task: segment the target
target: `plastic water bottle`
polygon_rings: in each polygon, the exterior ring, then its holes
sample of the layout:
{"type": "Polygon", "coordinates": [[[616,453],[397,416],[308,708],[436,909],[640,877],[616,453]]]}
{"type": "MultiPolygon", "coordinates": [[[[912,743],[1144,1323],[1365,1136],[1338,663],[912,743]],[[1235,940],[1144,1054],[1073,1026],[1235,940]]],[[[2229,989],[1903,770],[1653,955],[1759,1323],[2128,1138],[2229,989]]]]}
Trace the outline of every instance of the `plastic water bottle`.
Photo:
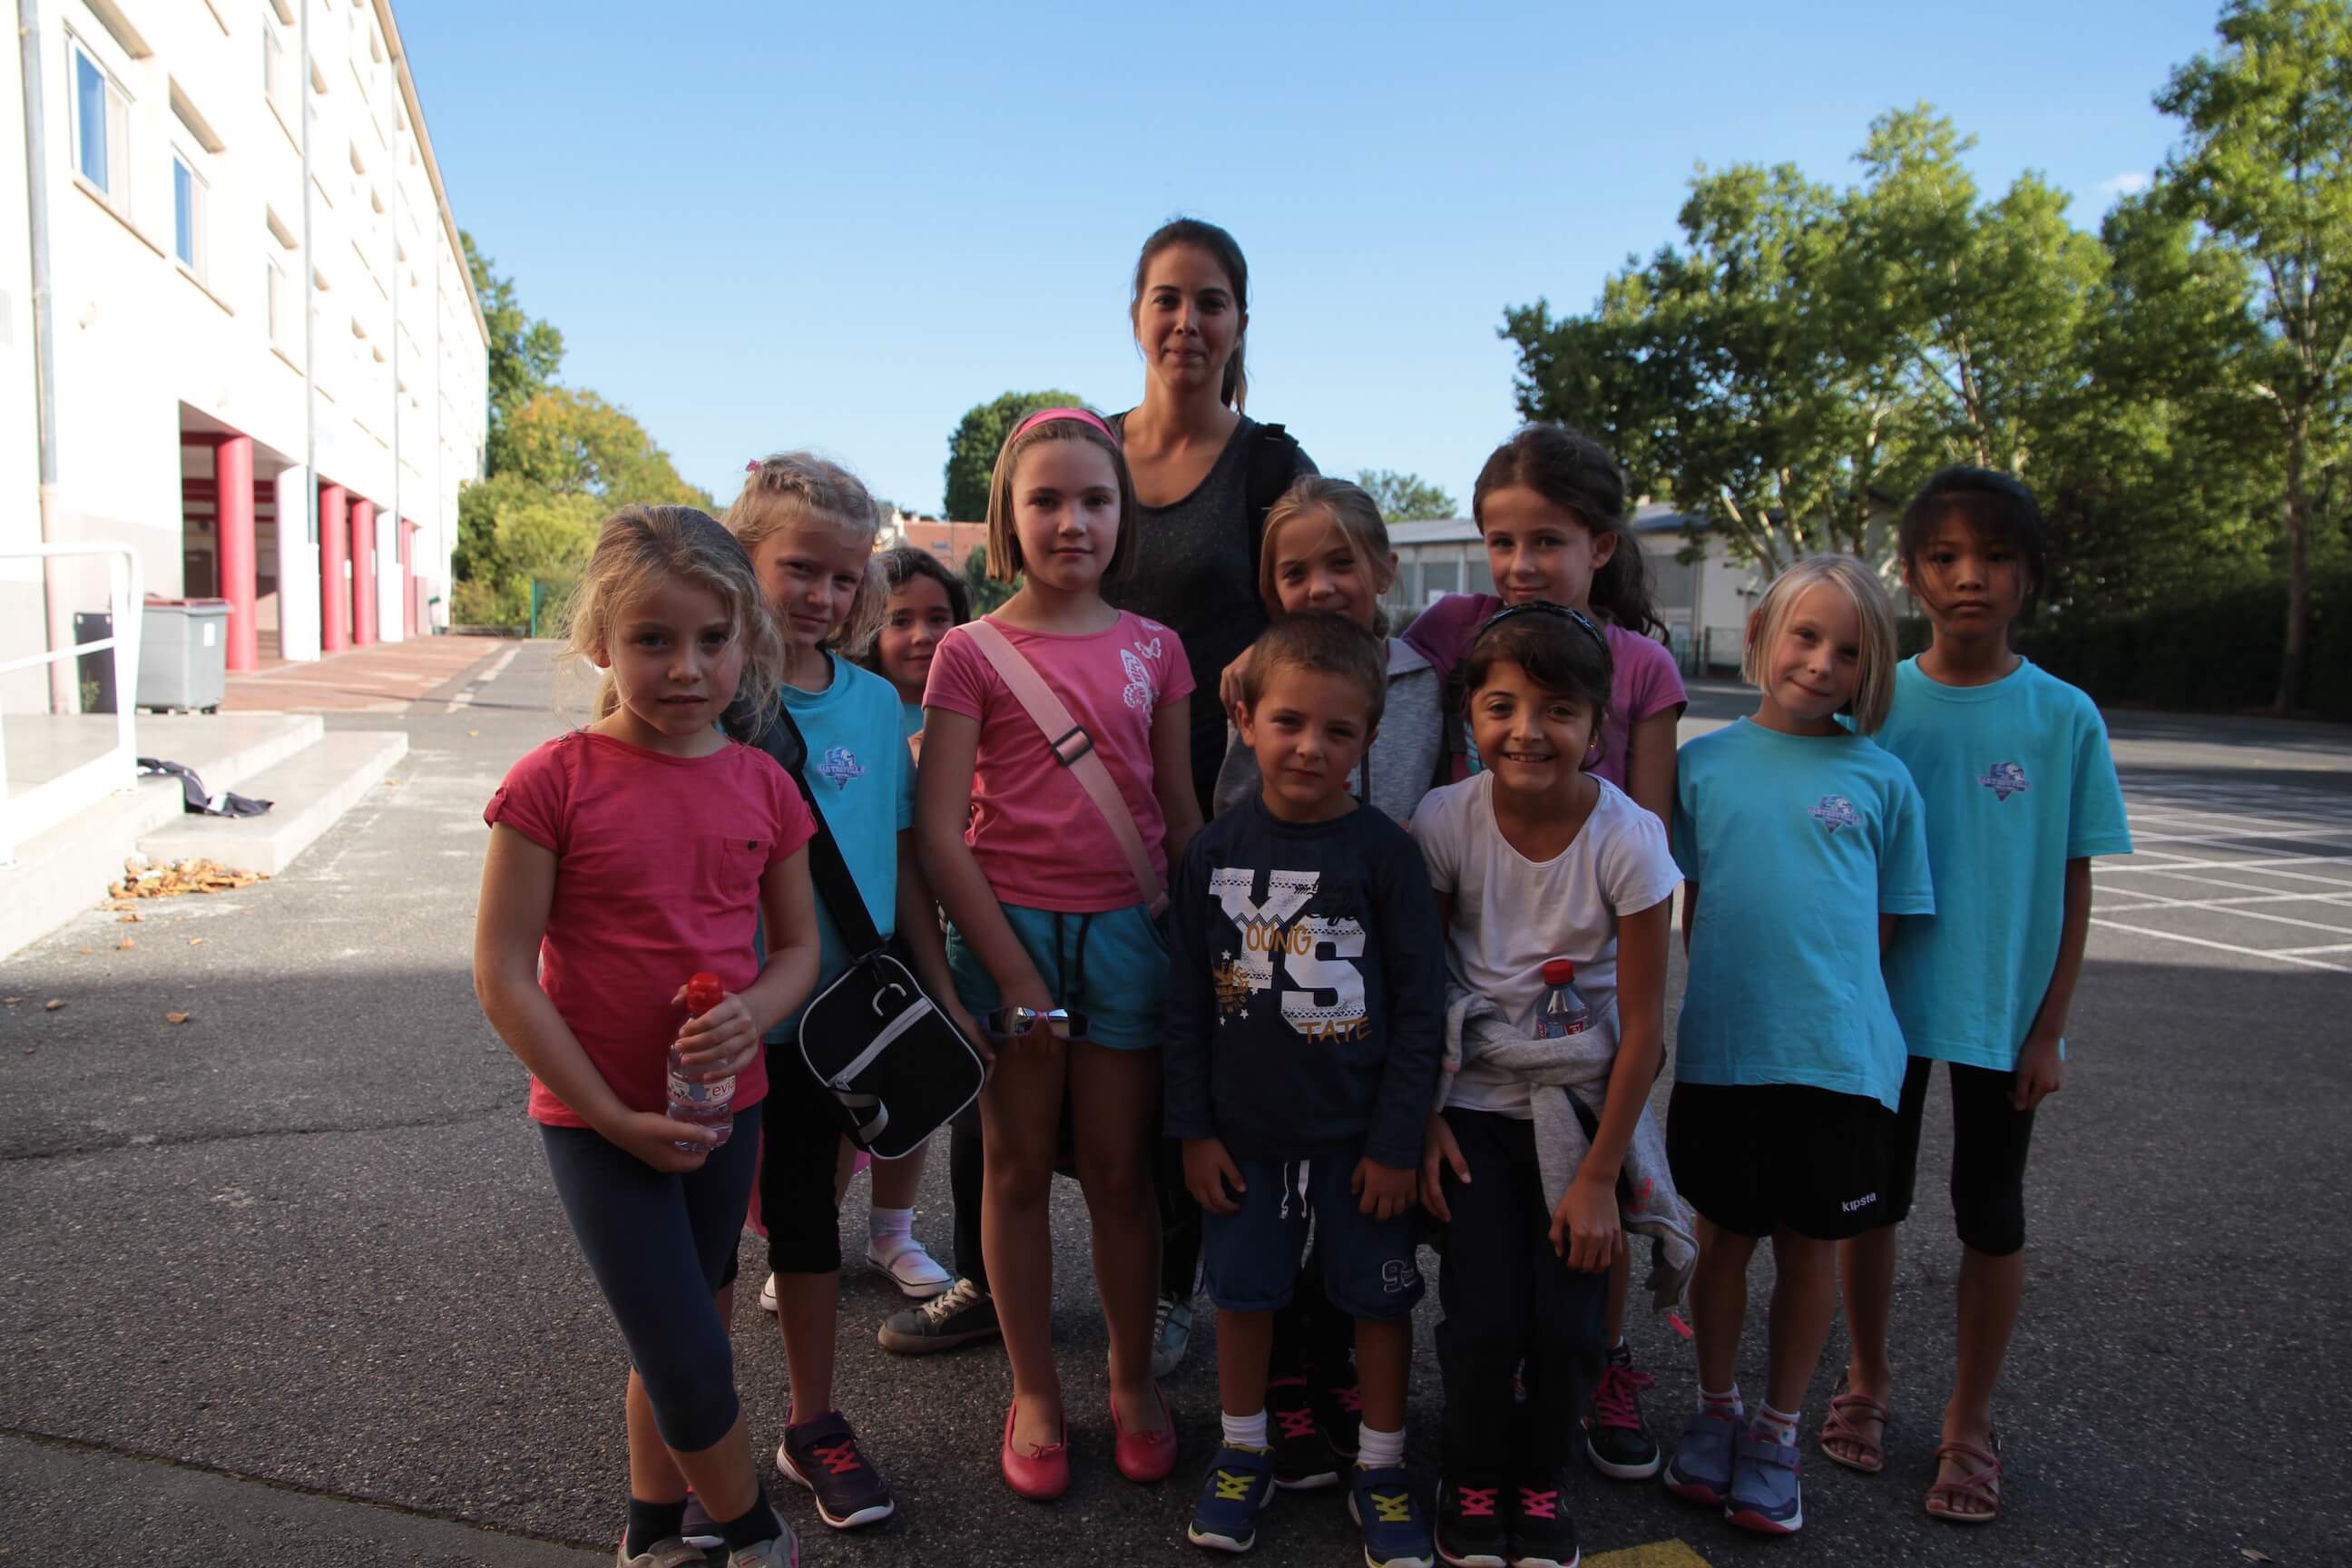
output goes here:
{"type": "Polygon", "coordinates": [[[1546,988],[1538,1005],[1530,1034],[1537,1038],[1563,1038],[1583,1031],[1591,1023],[1590,1008],[1573,985],[1574,967],[1571,960],[1558,958],[1546,962],[1541,968],[1541,977],[1546,988]]]}
{"type": "MultiPolygon", "coordinates": [[[[734,1076],[705,1080],[694,1079],[681,1058],[674,1038],[667,1054],[667,1115],[671,1120],[713,1129],[718,1135],[710,1149],[725,1144],[731,1134],[732,1103],[736,1084],[734,1076]]],[[[691,977],[687,987],[687,1005],[689,1015],[698,1018],[719,1004],[725,993],[717,975],[699,972],[691,977]]],[[[692,1150],[705,1148],[702,1144],[680,1142],[678,1148],[692,1150]]]]}

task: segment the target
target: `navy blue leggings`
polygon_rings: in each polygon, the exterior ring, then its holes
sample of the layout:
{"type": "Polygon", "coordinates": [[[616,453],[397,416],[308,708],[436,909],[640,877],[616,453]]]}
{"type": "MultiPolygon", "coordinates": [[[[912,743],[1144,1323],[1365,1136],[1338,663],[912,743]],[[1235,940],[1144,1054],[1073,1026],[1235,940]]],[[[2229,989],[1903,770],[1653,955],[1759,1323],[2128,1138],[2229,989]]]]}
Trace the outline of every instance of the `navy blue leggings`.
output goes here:
{"type": "Polygon", "coordinates": [[[659,1173],[590,1129],[541,1126],[549,1167],[566,1216],[623,1335],[633,1364],[646,1386],[662,1439],[674,1451],[692,1453],[717,1444],[734,1425],[739,1410],[730,1340],[713,1296],[737,1247],[757,1166],[762,1105],[737,1111],[731,1138],[697,1170],[680,1175],[659,1173]]]}

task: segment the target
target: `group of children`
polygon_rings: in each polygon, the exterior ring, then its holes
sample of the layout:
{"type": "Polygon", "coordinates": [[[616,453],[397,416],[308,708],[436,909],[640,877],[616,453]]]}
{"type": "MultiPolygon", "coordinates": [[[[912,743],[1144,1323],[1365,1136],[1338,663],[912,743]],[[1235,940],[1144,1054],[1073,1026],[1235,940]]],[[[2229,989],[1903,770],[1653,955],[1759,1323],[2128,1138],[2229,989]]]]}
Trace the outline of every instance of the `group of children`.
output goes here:
{"type": "MultiPolygon", "coordinates": [[[[1895,1225],[1907,1215],[1931,1061],[1951,1063],[1961,1331],[1927,1510],[1973,1523],[2000,1511],[1990,1395],[2021,1295],[2022,1174],[2035,1104],[2056,1087],[2090,908],[2087,857],[2129,849],[2105,730],[2088,699],[2011,653],[2007,630],[2042,578],[2041,514],[2014,479],[1974,468],[1936,475],[1902,516],[1898,553],[1934,644],[1899,665],[1886,593],[1853,560],[1804,560],[1771,583],[1748,622],[1743,673],[1760,693],[1756,714],[1675,749],[1684,689],[1657,629],[1614,461],[1576,432],[1531,425],[1492,455],[1473,496],[1498,595],[1447,596],[1391,638],[1381,604],[1396,567],[1377,508],[1355,485],[1302,477],[1265,518],[1257,563],[1271,627],[1224,674],[1235,734],[1204,826],[1190,777],[1190,668],[1175,632],[1105,601],[1135,552],[1136,500],[1115,432],[1089,411],[1036,413],[1006,439],[991,485],[988,561],[1017,591],[972,623],[956,581],[917,552],[876,556],[873,502],[845,471],[803,455],[756,463],[723,524],[688,508],[628,508],[607,522],[579,591],[573,647],[604,672],[593,722],[527,755],[494,796],[476,954],[484,1011],[527,1067],[555,1187],[628,1346],[630,1497],[622,1568],[792,1564],[798,1546],[752,1466],[728,1344],[736,1241],[756,1183],[793,1397],[776,1465],[837,1529],[886,1518],[893,1500],[833,1396],[842,1131],[793,1035],[800,1008],[850,957],[812,890],[803,847],[830,831],[875,921],[991,1068],[953,1158],[979,1165],[979,1249],[931,1317],[988,1312],[1013,1376],[999,1467],[1020,1496],[1050,1500],[1070,1484],[1069,1422],[1051,1347],[1049,1188],[1058,1163],[1082,1184],[1108,1339],[1114,1465],[1147,1485],[1173,1469],[1177,1425],[1150,1366],[1159,1258],[1153,1138],[1179,1140],[1214,1306],[1222,1431],[1187,1532],[1202,1547],[1246,1551],[1275,1491],[1346,1486],[1372,1567],[1572,1568],[1580,1557],[1565,1474],[1579,1445],[1606,1476],[1647,1479],[1772,1534],[1801,1527],[1798,1419],[1843,1289],[1853,1357],[1819,1436],[1826,1458],[1864,1471],[1885,1465],[1895,1225]],[[1691,1309],[1700,1399],[1668,1461],[1644,1431],[1623,1325],[1634,1237],[1652,1241],[1652,1289],[1691,1309]],[[1443,1418],[1433,1510],[1405,1469],[1406,1394],[1423,1242],[1437,1251],[1443,1418]],[[1769,1237],[1777,1264],[1763,1402],[1747,1412],[1735,1381],[1751,1252],[1769,1237]],[[663,1059],[674,1043],[690,1073],[736,1077],[732,1138],[666,1118],[663,1059]],[[1663,1063],[1671,900],[1681,887],[1688,973],[1664,1131],[1648,1107],[1663,1063]],[[683,980],[717,972],[725,1000],[688,1018],[683,980]],[[1036,715],[1038,685],[1070,721],[1057,734],[1036,715]]],[[[873,1258],[913,1292],[903,1213],[877,1200],[873,1258]]]]}

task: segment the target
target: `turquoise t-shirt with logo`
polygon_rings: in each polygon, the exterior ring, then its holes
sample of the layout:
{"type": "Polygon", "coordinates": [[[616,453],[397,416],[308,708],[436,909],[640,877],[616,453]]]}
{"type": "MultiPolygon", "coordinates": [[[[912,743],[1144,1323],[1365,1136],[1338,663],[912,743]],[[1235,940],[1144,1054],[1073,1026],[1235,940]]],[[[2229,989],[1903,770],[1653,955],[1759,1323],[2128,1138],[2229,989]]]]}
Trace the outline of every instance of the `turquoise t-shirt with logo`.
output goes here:
{"type": "Polygon", "coordinates": [[[1700,889],[1675,1060],[1677,1081],[1728,1085],[1796,1084],[1874,1099],[1891,1110],[1898,1105],[1906,1052],[1880,964],[1879,916],[1927,914],[1935,908],[1920,796],[1900,762],[1866,738],[1844,732],[1821,738],[1788,735],[1744,719],[1680,748],[1671,847],[1684,876],[1700,889]]]}
{"type": "MultiPolygon", "coordinates": [[[[837,658],[831,660],[832,680],[822,693],[784,686],[781,699],[804,738],[808,754],[803,773],[825,825],[830,828],[877,931],[887,939],[895,930],[898,834],[914,823],[914,777],[899,698],[888,680],[837,658]]],[[[851,956],[819,891],[814,900],[821,940],[818,992],[840,976],[851,956]]],[[[799,1019],[797,1011],[766,1036],[771,1044],[796,1042],[799,1019]]],[[[780,724],[762,735],[761,744],[782,762],[788,742],[780,724]]]]}
{"type": "Polygon", "coordinates": [[[2063,930],[2065,864],[2071,859],[2132,851],[2127,818],[2102,717],[2087,694],[2025,661],[2004,679],[1981,686],[1956,687],[1937,682],[1909,659],[1898,666],[1892,712],[1875,742],[1905,763],[1926,805],[1937,910],[1932,918],[1901,922],[1886,964],[1890,990],[1910,1054],[1999,1070],[2012,1070],[2053,977],[2063,930]]]}

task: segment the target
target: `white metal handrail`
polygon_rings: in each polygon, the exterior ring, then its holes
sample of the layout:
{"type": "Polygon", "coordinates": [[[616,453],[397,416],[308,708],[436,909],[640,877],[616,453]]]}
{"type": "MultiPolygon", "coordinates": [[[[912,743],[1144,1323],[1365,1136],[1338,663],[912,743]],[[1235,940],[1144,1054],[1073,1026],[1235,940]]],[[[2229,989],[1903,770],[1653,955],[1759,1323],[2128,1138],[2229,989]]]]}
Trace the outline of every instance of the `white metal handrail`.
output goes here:
{"type": "MultiPolygon", "coordinates": [[[[42,559],[104,556],[109,562],[109,603],[113,635],[0,662],[0,675],[55,663],[89,652],[111,650],[114,673],[116,742],[105,754],[50,784],[70,789],[76,780],[95,776],[110,781],[103,793],[136,789],[135,689],[143,594],[141,563],[133,547],[116,542],[89,542],[80,543],[26,545],[0,548],[0,559],[42,559]]],[[[0,867],[13,863],[17,847],[52,816],[57,803],[40,798],[42,790],[30,792],[21,800],[12,795],[8,788],[4,716],[0,716],[0,867]]]]}

